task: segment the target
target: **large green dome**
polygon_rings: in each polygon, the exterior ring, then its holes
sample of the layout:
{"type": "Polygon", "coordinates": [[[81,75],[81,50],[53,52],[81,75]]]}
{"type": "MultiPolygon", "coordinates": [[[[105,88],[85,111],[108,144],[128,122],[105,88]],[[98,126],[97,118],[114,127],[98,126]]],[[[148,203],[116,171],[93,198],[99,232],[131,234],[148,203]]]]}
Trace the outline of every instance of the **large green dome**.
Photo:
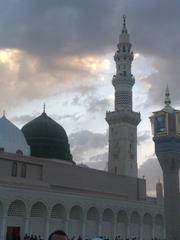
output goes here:
{"type": "Polygon", "coordinates": [[[44,111],[41,115],[28,123],[22,128],[22,131],[27,141],[30,146],[31,152],[31,156],[46,158],[60,159],[72,162],[72,156],[70,153],[70,148],[67,135],[63,127],[61,126],[47,115],[44,111]]]}

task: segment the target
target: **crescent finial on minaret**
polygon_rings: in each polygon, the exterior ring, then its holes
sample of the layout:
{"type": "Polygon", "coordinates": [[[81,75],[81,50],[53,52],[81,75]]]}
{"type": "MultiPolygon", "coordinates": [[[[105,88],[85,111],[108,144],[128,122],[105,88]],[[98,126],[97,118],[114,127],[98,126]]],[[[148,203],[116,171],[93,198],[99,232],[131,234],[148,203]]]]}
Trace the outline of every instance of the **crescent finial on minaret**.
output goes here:
{"type": "Polygon", "coordinates": [[[167,83],[165,95],[165,99],[164,104],[165,102],[166,106],[169,106],[171,103],[170,94],[168,85],[167,83]]]}
{"type": "Polygon", "coordinates": [[[123,26],[126,27],[126,15],[123,15],[123,26]]]}
{"type": "Polygon", "coordinates": [[[45,113],[46,107],[45,102],[43,105],[43,113],[45,113]]]}

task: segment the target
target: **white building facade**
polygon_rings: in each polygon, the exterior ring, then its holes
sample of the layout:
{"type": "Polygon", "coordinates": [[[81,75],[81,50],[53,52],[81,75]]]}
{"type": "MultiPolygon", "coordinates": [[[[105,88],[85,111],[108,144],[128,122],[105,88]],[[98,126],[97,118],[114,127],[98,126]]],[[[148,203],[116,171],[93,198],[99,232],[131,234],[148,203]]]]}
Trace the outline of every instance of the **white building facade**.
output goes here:
{"type": "Polygon", "coordinates": [[[112,175],[108,173],[72,165],[52,160],[21,156],[3,153],[0,153],[0,159],[1,174],[0,181],[0,237],[3,240],[7,239],[7,234],[11,235],[11,231],[19,231],[22,238],[26,233],[40,235],[46,240],[51,231],[58,229],[62,229],[66,231],[70,237],[80,235],[84,238],[89,238],[99,236],[105,236],[113,240],[119,234],[122,238],[133,237],[137,237],[137,239],[145,239],[149,240],[155,237],[162,239],[164,238],[164,222],[161,190],[158,190],[158,198],[148,198],[145,194],[145,181],[132,178],[112,175]],[[14,164],[17,164],[17,172],[16,176],[12,176],[14,164]],[[26,177],[21,177],[22,169],[25,164],[26,170],[26,177]],[[138,197],[136,190],[139,188],[138,197]]]}

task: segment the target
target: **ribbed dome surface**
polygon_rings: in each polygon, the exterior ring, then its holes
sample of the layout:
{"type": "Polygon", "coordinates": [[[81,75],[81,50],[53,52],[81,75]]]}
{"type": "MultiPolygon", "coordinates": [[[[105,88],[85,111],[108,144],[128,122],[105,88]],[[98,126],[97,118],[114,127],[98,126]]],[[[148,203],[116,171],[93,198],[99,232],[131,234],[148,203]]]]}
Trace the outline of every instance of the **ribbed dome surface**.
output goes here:
{"type": "Polygon", "coordinates": [[[31,149],[31,155],[37,157],[49,158],[66,160],[68,161],[72,161],[72,157],[70,153],[70,149],[67,135],[64,129],[56,122],[52,119],[44,112],[41,115],[28,123],[22,128],[22,130],[31,149]]]}
{"type": "Polygon", "coordinates": [[[19,129],[11,122],[4,116],[1,118],[0,119],[0,148],[4,150],[5,152],[14,153],[21,151],[24,155],[30,155],[30,147],[29,147],[23,134],[20,129],[19,129]]]}

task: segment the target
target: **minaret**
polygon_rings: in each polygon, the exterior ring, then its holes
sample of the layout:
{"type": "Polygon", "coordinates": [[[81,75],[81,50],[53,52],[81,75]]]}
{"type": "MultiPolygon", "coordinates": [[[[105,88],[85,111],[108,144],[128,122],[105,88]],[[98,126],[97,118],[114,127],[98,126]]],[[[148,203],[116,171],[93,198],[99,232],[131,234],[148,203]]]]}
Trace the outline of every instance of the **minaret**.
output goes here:
{"type": "Polygon", "coordinates": [[[133,53],[131,50],[131,44],[129,40],[129,36],[126,25],[126,18],[124,15],[123,20],[123,27],[119,38],[119,42],[117,46],[117,50],[114,56],[114,59],[116,63],[116,75],[113,76],[112,83],[114,87],[115,91],[115,110],[112,112],[106,112],[106,120],[109,125],[109,152],[108,167],[108,171],[115,174],[128,176],[137,177],[137,126],[140,121],[140,113],[134,112],[132,108],[132,88],[135,82],[135,80],[131,72],[131,66],[133,59],[133,53]]]}
{"type": "Polygon", "coordinates": [[[164,192],[164,204],[165,212],[166,234],[166,239],[171,240],[180,240],[180,215],[179,211],[180,207],[179,200],[179,178],[180,156],[180,111],[176,110],[171,107],[171,103],[169,91],[168,86],[165,94],[165,106],[162,110],[154,112],[152,117],[150,117],[153,131],[153,140],[155,144],[155,151],[163,172],[164,192]]]}

